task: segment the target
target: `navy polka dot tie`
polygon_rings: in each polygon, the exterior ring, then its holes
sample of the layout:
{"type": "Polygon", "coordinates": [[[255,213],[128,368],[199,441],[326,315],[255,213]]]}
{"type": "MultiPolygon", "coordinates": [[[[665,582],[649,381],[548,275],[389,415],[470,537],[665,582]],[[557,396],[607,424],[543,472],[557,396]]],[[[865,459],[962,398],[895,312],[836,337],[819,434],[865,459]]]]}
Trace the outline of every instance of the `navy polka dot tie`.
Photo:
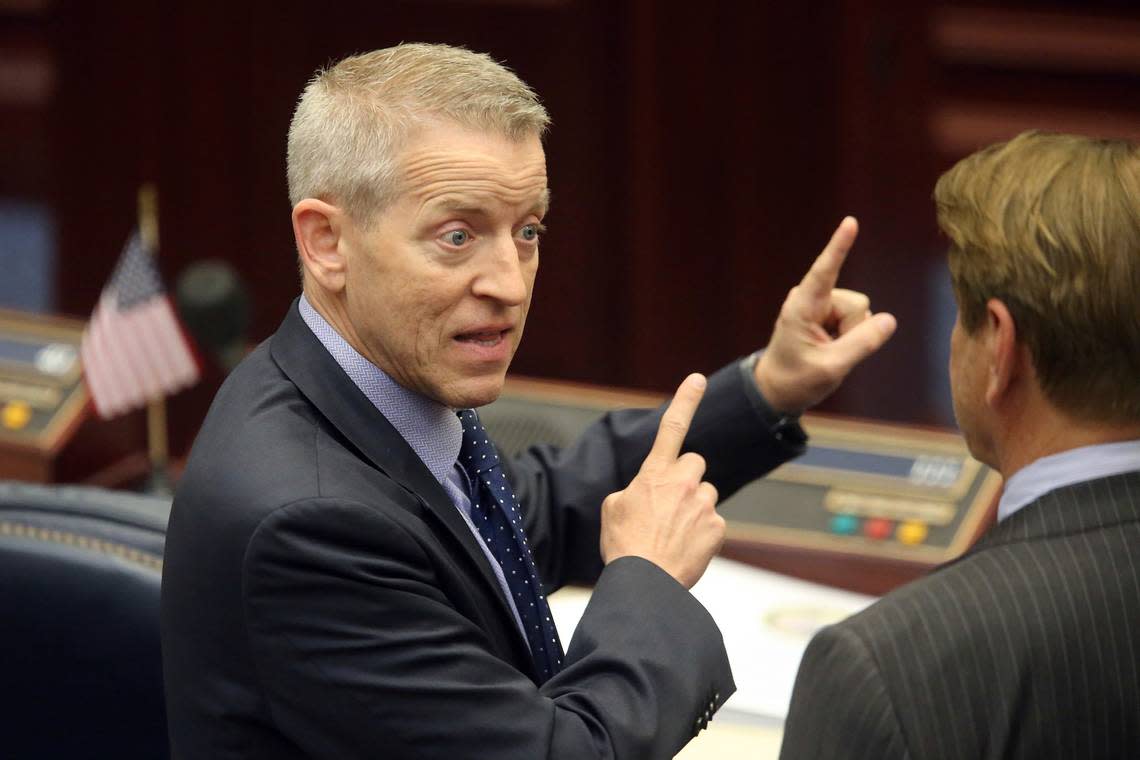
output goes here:
{"type": "Polygon", "coordinates": [[[497,452],[473,409],[458,413],[464,429],[459,462],[469,476],[472,488],[471,501],[471,519],[491,552],[500,565],[529,642],[538,683],[542,684],[561,669],[563,652],[540,579],[524,533],[521,511],[511,487],[504,476],[497,452]]]}

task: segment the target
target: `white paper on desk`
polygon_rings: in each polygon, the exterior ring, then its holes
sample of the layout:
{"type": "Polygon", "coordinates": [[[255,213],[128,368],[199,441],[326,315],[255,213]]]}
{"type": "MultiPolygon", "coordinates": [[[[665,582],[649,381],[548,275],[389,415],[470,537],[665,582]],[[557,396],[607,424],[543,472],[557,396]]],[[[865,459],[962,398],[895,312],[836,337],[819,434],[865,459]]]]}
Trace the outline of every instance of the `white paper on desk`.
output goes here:
{"type": "MultiPolygon", "coordinates": [[[[818,585],[720,558],[714,558],[706,573],[692,591],[714,618],[722,633],[738,691],[726,702],[726,707],[736,711],[782,720],[786,715],[799,663],[812,634],[822,626],[841,620],[873,602],[875,598],[818,585]]],[[[588,601],[588,592],[567,588],[548,598],[562,642],[568,643],[588,601]]]]}

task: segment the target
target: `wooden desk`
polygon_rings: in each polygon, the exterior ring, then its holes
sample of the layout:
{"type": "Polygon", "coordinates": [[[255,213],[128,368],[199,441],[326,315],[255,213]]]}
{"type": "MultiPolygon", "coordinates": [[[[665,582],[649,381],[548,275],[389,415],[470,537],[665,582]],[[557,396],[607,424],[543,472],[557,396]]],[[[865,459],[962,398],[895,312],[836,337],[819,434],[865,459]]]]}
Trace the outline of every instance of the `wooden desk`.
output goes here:
{"type": "Polygon", "coordinates": [[[112,486],[123,486],[126,476],[114,475],[115,467],[137,452],[145,452],[145,429],[142,414],[137,412],[107,422],[96,418],[91,409],[82,376],[79,348],[84,323],[77,320],[0,310],[0,478],[37,482],[81,482],[112,486]]]}
{"type": "MultiPolygon", "coordinates": [[[[809,414],[802,421],[811,438],[807,453],[723,500],[717,507],[729,523],[723,556],[788,575],[865,594],[880,595],[961,554],[993,520],[1001,478],[971,457],[957,432],[809,414]]],[[[619,407],[654,407],[664,399],[658,395],[511,376],[500,399],[480,410],[480,418],[502,452],[513,455],[536,443],[569,444],[605,411],[619,407]]]]}

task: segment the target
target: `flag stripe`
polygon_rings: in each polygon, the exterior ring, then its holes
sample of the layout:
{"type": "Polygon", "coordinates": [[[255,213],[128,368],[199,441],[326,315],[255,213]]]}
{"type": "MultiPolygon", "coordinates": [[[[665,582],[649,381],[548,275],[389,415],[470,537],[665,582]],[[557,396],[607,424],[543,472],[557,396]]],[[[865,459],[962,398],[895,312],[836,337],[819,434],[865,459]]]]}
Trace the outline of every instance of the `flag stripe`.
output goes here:
{"type": "Polygon", "coordinates": [[[152,363],[149,349],[144,343],[139,321],[141,309],[137,307],[122,315],[122,328],[124,332],[129,331],[130,339],[122,341],[119,346],[126,367],[130,367],[136,375],[137,383],[136,394],[147,400],[160,396],[161,385],[158,368],[152,363]]]}
{"type": "Polygon", "coordinates": [[[174,314],[167,298],[161,295],[142,307],[136,309],[136,314],[131,318],[137,321],[141,346],[149,355],[149,360],[155,364],[161,385],[171,392],[179,389],[196,376],[196,366],[190,363],[190,354],[184,350],[178,350],[180,334],[174,314]]]}
{"type": "MultiPolygon", "coordinates": [[[[104,365],[107,375],[108,396],[107,401],[109,412],[116,415],[122,413],[128,405],[127,395],[131,381],[128,360],[124,354],[122,342],[115,340],[113,332],[115,328],[113,316],[117,313],[115,306],[111,305],[101,313],[97,324],[99,341],[106,355],[104,365]]],[[[113,294],[108,300],[114,302],[113,294]]]]}
{"type": "Polygon", "coordinates": [[[107,308],[97,311],[93,321],[91,351],[85,353],[92,354],[90,361],[97,371],[100,382],[93,391],[97,409],[102,416],[111,416],[119,404],[119,388],[121,384],[116,375],[116,367],[121,366],[122,362],[113,346],[109,345],[104,324],[107,308]]]}
{"type": "Polygon", "coordinates": [[[136,368],[140,382],[140,391],[145,401],[161,397],[165,381],[158,357],[155,356],[155,349],[148,337],[146,327],[154,316],[148,303],[136,306],[124,315],[124,329],[129,330],[133,339],[124,343],[125,352],[131,365],[136,368]]]}
{"type": "Polygon", "coordinates": [[[198,377],[198,367],[193,355],[185,343],[175,312],[168,298],[162,297],[157,305],[158,316],[152,332],[161,334],[162,339],[158,341],[161,354],[165,360],[164,365],[168,370],[172,383],[182,386],[192,383],[198,377]]]}
{"type": "Polygon", "coordinates": [[[193,352],[179,324],[177,316],[164,290],[152,257],[145,251],[136,233],[131,238],[120,257],[111,279],[106,285],[82,339],[81,354],[88,386],[98,414],[105,418],[115,416],[193,384],[199,379],[199,368],[193,352]]]}
{"type": "Polygon", "coordinates": [[[95,404],[97,412],[102,415],[99,399],[105,397],[104,382],[103,374],[93,354],[92,347],[96,339],[94,325],[95,316],[98,312],[98,305],[82,336],[80,352],[85,377],[90,395],[95,404]]]}
{"type": "Polygon", "coordinates": [[[106,291],[91,321],[91,330],[90,351],[85,343],[83,352],[85,364],[89,364],[96,370],[99,381],[97,388],[91,388],[97,409],[102,416],[110,416],[118,404],[120,382],[116,376],[115,368],[123,363],[118,357],[114,347],[108,344],[104,323],[106,314],[113,309],[114,295],[106,291]]]}

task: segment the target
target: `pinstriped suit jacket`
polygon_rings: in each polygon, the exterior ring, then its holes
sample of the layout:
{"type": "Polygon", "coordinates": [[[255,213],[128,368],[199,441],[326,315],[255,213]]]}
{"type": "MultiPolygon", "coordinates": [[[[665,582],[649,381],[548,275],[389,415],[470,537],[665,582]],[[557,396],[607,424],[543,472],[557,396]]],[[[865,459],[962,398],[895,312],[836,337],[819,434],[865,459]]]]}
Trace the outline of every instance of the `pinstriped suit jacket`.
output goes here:
{"type": "Polygon", "coordinates": [[[809,645],[798,674],[784,737],[781,759],[843,758],[1140,758],[1140,471],[1069,486],[1051,492],[994,527],[963,557],[892,593],[854,617],[820,632],[809,645]]]}

